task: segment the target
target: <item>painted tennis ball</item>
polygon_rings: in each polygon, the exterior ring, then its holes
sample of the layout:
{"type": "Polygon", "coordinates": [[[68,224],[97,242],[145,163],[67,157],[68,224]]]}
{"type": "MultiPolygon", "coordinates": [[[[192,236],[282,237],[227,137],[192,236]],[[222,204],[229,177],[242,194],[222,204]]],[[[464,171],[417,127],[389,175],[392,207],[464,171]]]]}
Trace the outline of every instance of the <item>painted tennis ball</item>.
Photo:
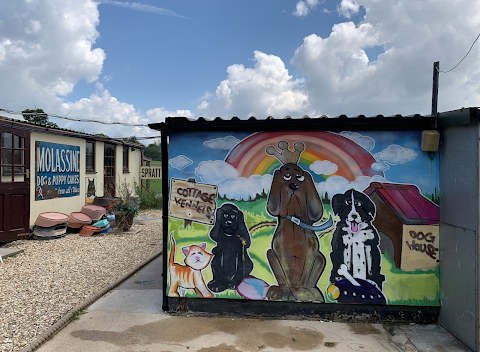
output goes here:
{"type": "Polygon", "coordinates": [[[338,287],[334,285],[330,285],[327,289],[327,294],[328,294],[330,299],[335,300],[340,296],[340,291],[338,287]]]}

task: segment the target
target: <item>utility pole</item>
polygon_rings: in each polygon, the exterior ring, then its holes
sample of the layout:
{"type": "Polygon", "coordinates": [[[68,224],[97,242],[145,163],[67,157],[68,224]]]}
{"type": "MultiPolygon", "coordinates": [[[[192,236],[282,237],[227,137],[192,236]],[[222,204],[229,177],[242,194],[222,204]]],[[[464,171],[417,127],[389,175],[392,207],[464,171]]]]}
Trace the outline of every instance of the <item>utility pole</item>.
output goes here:
{"type": "Polygon", "coordinates": [[[433,74],[432,95],[432,104],[431,117],[435,117],[435,129],[437,128],[438,114],[437,107],[438,109],[438,98],[439,76],[439,61],[435,62],[434,61],[433,70],[433,74]]]}

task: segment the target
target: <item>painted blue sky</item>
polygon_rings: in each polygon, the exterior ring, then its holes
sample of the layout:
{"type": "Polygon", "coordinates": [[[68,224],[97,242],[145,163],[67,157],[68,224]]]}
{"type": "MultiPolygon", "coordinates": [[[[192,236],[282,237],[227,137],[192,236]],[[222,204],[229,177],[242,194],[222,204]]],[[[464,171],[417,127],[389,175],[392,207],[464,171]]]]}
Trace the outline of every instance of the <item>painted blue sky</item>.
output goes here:
{"type": "MultiPolygon", "coordinates": [[[[340,132],[341,135],[352,140],[371,153],[377,162],[371,167],[384,172],[384,177],[362,177],[351,183],[339,176],[331,176],[323,183],[323,177],[315,174],[332,175],[336,169],[327,170],[324,165],[317,168],[302,165],[318,183],[317,190],[322,196],[327,191],[331,198],[335,193],[342,193],[351,188],[362,191],[369,186],[370,182],[385,182],[413,184],[417,185],[423,193],[433,194],[439,190],[438,178],[439,162],[437,154],[432,161],[427,153],[420,151],[421,131],[380,131],[376,132],[340,132]]],[[[251,134],[244,132],[230,132],[198,133],[175,133],[170,136],[169,161],[169,177],[187,180],[191,177],[200,182],[219,186],[220,195],[233,199],[246,199],[250,196],[255,199],[256,194],[269,191],[272,179],[272,175],[255,176],[248,179],[238,177],[238,171],[224,161],[230,150],[239,142],[251,134]]]]}
{"type": "MultiPolygon", "coordinates": [[[[440,61],[440,69],[449,70],[465,55],[479,32],[480,17],[471,15],[480,12],[480,2],[473,0],[396,1],[358,0],[205,1],[113,0],[17,0],[0,2],[0,108],[20,111],[27,108],[43,108],[46,112],[86,119],[144,124],[164,121],[165,116],[245,118],[253,115],[262,119],[272,115],[276,118],[328,115],[425,114],[430,113],[433,61],[440,61]]],[[[439,111],[480,105],[480,45],[476,45],[461,65],[452,72],[440,75],[439,111]]],[[[112,127],[90,123],[68,122],[52,118],[60,126],[92,133],[102,132],[113,137],[159,135],[145,127],[112,127]]]]}

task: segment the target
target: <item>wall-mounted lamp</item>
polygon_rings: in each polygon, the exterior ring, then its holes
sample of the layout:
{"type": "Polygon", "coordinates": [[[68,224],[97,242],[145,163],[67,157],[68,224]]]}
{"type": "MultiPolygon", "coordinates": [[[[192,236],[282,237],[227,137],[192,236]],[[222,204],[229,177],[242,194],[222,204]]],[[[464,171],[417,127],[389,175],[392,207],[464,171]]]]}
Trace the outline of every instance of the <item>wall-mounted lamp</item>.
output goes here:
{"type": "Polygon", "coordinates": [[[132,152],[135,151],[135,147],[131,147],[131,150],[132,152]]]}
{"type": "Polygon", "coordinates": [[[439,145],[440,133],[436,130],[425,130],[422,132],[421,139],[421,147],[422,151],[427,152],[429,153],[429,157],[433,160],[435,154],[438,150],[439,145]]]}

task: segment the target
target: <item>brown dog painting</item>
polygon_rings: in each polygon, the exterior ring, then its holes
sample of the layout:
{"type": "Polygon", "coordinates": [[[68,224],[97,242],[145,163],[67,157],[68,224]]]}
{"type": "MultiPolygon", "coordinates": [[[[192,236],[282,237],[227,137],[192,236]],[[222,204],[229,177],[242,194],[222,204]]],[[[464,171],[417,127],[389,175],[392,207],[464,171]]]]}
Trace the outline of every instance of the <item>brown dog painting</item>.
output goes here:
{"type": "Polygon", "coordinates": [[[288,149],[288,142],[281,140],[278,144],[281,154],[272,146],[266,147],[266,153],[274,156],[282,162],[283,166],[275,171],[267,203],[267,212],[278,219],[278,223],[272,238],[271,248],[266,251],[267,258],[278,284],[270,287],[267,293],[268,300],[308,301],[324,302],[324,297],[317,284],[325,268],[326,258],[320,251],[320,247],[316,231],[324,231],[334,224],[331,218],[325,223],[319,226],[312,226],[323,217],[323,205],[316,189],[310,173],[304,170],[297,164],[300,156],[306,146],[301,142],[295,142],[293,152],[288,149]]]}

